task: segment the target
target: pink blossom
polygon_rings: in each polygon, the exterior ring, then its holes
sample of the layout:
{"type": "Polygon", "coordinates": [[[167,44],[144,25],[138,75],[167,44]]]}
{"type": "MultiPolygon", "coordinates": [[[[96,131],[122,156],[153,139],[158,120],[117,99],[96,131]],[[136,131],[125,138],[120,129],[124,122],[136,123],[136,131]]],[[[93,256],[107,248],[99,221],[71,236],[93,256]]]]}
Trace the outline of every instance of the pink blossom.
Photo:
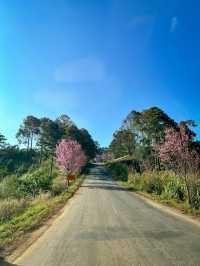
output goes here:
{"type": "Polygon", "coordinates": [[[167,128],[165,131],[165,137],[164,141],[155,147],[156,152],[157,151],[160,158],[163,162],[180,171],[184,171],[185,173],[187,172],[198,168],[200,161],[199,155],[198,155],[196,151],[191,149],[191,144],[193,140],[188,134],[185,127],[180,125],[177,131],[172,128],[167,128]]]}
{"type": "Polygon", "coordinates": [[[63,139],[56,147],[56,160],[59,167],[62,172],[66,174],[75,174],[79,172],[81,168],[85,165],[86,161],[86,157],[80,145],[77,141],[63,139]]]}

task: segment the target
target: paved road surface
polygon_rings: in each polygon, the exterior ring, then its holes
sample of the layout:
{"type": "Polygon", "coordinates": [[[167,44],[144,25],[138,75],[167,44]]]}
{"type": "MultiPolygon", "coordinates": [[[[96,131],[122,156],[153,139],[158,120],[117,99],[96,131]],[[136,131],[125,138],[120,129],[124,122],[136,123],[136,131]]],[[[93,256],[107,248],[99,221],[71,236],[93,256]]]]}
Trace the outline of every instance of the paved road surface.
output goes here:
{"type": "Polygon", "coordinates": [[[62,216],[54,224],[31,248],[26,251],[22,257],[17,260],[15,264],[19,266],[98,266],[156,265],[160,266],[171,265],[191,265],[196,266],[200,265],[200,227],[153,207],[139,198],[122,189],[106,176],[103,171],[103,168],[99,166],[93,169],[91,173],[78,192],[67,206],[62,216]]]}

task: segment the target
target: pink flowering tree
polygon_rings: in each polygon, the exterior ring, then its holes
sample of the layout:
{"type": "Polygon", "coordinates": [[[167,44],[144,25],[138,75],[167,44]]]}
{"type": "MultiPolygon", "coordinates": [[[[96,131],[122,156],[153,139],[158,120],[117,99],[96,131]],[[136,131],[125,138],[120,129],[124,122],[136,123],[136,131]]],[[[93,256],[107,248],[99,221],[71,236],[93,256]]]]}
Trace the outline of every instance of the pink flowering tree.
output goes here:
{"type": "Polygon", "coordinates": [[[199,169],[200,163],[200,159],[199,155],[192,147],[193,137],[188,132],[185,126],[179,125],[178,130],[174,130],[173,128],[167,128],[165,131],[165,137],[164,141],[155,147],[159,157],[162,162],[171,169],[175,170],[179,175],[183,177],[187,188],[189,203],[192,204],[192,201],[190,176],[196,173],[199,169]]]}
{"type": "Polygon", "coordinates": [[[86,162],[86,157],[80,145],[77,141],[63,139],[56,147],[56,161],[62,173],[66,175],[77,174],[85,164],[86,162]]]}

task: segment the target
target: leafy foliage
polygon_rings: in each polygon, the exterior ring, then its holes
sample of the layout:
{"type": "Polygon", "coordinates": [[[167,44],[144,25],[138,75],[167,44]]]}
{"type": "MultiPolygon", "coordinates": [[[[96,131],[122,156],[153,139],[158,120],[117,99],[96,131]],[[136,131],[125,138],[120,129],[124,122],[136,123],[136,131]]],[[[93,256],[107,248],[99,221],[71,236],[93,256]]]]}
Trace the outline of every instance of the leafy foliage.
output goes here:
{"type": "Polygon", "coordinates": [[[38,163],[38,152],[34,150],[27,151],[23,149],[19,149],[19,147],[15,146],[7,146],[6,148],[2,149],[0,149],[0,180],[4,178],[5,176],[14,174],[15,175],[19,176],[23,174],[28,171],[31,167],[35,167],[38,163]]]}
{"type": "MultiPolygon", "coordinates": [[[[162,110],[156,107],[152,107],[141,112],[132,111],[123,122],[121,128],[114,133],[110,148],[111,152],[113,152],[116,158],[126,155],[132,154],[135,159],[139,162],[142,176],[138,178],[134,178],[134,185],[140,190],[142,190],[159,195],[174,198],[181,201],[188,199],[191,208],[200,208],[199,186],[200,174],[200,143],[194,139],[196,135],[191,128],[192,127],[196,126],[194,120],[188,120],[177,123],[172,119],[162,110]],[[175,172],[172,178],[167,177],[165,180],[160,177],[161,170],[165,170],[166,174],[168,170],[175,172]],[[132,138],[128,137],[132,134],[132,138]]],[[[129,172],[129,180],[131,175],[129,172]]]]}
{"type": "Polygon", "coordinates": [[[0,149],[5,148],[6,144],[6,139],[4,135],[0,133],[0,149]]]}
{"type": "Polygon", "coordinates": [[[188,132],[186,127],[182,124],[178,126],[179,131],[175,131],[175,130],[170,128],[165,130],[165,138],[163,142],[156,146],[160,159],[171,168],[179,173],[179,175],[183,177],[187,187],[189,202],[191,206],[195,208],[197,199],[196,198],[196,191],[193,185],[190,180],[190,176],[195,173],[199,170],[200,162],[200,156],[192,147],[193,136],[188,132]]]}
{"type": "Polygon", "coordinates": [[[1,200],[0,203],[0,224],[4,223],[10,220],[15,216],[20,214],[29,206],[29,202],[27,200],[23,199],[18,200],[16,199],[8,199],[4,200],[1,200]]]}
{"type": "Polygon", "coordinates": [[[107,169],[109,174],[116,180],[127,181],[128,179],[128,170],[127,166],[121,163],[107,163],[106,166],[107,169]]]}
{"type": "Polygon", "coordinates": [[[113,135],[113,139],[110,145],[110,148],[115,156],[116,157],[120,157],[126,155],[133,155],[133,154],[135,150],[136,143],[135,138],[135,134],[128,130],[119,130],[121,131],[116,131],[113,135]]]}
{"type": "Polygon", "coordinates": [[[24,119],[23,123],[20,127],[16,135],[17,138],[20,144],[22,144],[22,143],[27,145],[27,150],[32,149],[33,145],[33,141],[39,133],[40,119],[37,118],[31,115],[29,116],[28,116],[24,119]]]}
{"type": "Polygon", "coordinates": [[[20,192],[19,185],[19,181],[17,177],[13,175],[11,176],[6,176],[8,177],[4,178],[2,182],[0,182],[0,199],[3,198],[3,199],[14,198],[18,198],[22,196],[20,192]]]}
{"type": "Polygon", "coordinates": [[[51,191],[51,194],[54,196],[58,195],[65,191],[67,187],[67,184],[66,179],[59,175],[59,176],[54,179],[53,180],[51,191]]]}

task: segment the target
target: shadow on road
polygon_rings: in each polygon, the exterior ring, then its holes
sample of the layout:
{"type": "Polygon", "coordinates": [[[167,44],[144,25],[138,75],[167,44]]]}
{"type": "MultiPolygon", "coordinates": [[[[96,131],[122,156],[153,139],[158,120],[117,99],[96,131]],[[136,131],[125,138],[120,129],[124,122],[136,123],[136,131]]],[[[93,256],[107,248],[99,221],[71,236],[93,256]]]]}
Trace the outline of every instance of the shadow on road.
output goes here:
{"type": "Polygon", "coordinates": [[[98,185],[99,184],[95,185],[84,185],[80,186],[83,187],[91,189],[96,189],[109,190],[124,191],[133,191],[133,189],[131,188],[124,188],[116,186],[98,185]]]}
{"type": "Polygon", "coordinates": [[[108,226],[106,227],[95,227],[85,232],[81,232],[77,235],[77,239],[80,240],[93,240],[100,241],[111,240],[109,241],[118,240],[138,239],[142,238],[143,239],[145,238],[150,240],[152,239],[161,240],[176,239],[182,236],[182,232],[178,231],[162,230],[147,231],[141,232],[132,228],[126,227],[112,226],[108,226]]]}
{"type": "Polygon", "coordinates": [[[111,178],[107,176],[98,175],[94,174],[96,175],[88,175],[90,179],[95,180],[111,180],[111,178]]]}
{"type": "Polygon", "coordinates": [[[2,257],[0,257],[0,266],[16,266],[18,265],[14,264],[4,261],[6,260],[2,257]]]}

